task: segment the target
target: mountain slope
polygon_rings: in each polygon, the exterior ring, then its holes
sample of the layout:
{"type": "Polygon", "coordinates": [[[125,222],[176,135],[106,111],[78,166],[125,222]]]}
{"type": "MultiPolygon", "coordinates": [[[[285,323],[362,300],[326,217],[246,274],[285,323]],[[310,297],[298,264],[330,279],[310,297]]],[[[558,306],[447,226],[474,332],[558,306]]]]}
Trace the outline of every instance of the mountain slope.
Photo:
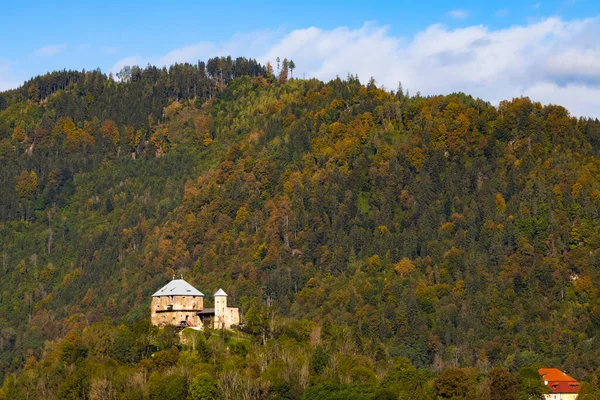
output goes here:
{"type": "MultiPolygon", "coordinates": [[[[115,349],[121,331],[110,324],[124,323],[122,336],[137,330],[148,315],[149,295],[175,273],[206,292],[223,286],[245,314],[247,335],[205,357],[230,363],[207,371],[226,392],[233,379],[247,379],[248,391],[276,396],[288,390],[295,399],[309,386],[317,394],[326,383],[384,385],[399,367],[391,361],[405,357],[417,368],[422,380],[432,382],[431,372],[453,367],[504,366],[515,372],[539,364],[563,367],[578,378],[590,377],[599,355],[594,340],[600,329],[599,269],[600,125],[596,120],[574,119],[561,106],[542,106],[525,98],[501,103],[498,108],[463,94],[422,98],[388,93],[352,78],[324,83],[314,80],[276,80],[268,70],[258,66],[245,75],[226,80],[214,71],[205,77],[216,90],[203,96],[190,90],[167,93],[157,109],[143,102],[131,109],[123,105],[139,91],[165,86],[164,76],[140,81],[114,82],[104,76],[96,93],[77,82],[67,83],[40,99],[42,90],[33,80],[26,100],[14,93],[4,94],[0,122],[1,176],[6,188],[0,196],[2,270],[0,314],[3,372],[25,369],[39,375],[43,365],[69,365],[87,377],[86,390],[99,379],[89,363],[114,359],[135,371],[162,369],[144,366],[149,344],[139,344],[134,358],[123,360],[115,349]],[[110,332],[112,350],[100,351],[90,332],[110,332]],[[71,358],[61,356],[65,343],[75,343],[91,353],[71,358]],[[82,101],[100,92],[110,94],[103,105],[82,101]],[[70,103],[57,100],[67,95],[79,100],[70,103]],[[251,364],[252,357],[264,357],[259,366],[251,364]]],[[[152,348],[168,349],[170,341],[153,332],[152,348]]],[[[139,389],[148,395],[151,379],[139,389]]],[[[198,373],[187,371],[188,382],[198,373]]]]}

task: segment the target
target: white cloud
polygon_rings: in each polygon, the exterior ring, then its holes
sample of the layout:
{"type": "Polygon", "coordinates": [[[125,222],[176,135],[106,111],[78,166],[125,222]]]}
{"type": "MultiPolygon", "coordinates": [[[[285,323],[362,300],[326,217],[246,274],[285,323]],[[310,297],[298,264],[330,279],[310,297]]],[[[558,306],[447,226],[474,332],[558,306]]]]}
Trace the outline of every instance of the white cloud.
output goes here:
{"type": "Polygon", "coordinates": [[[66,48],[66,44],[52,44],[54,45],[50,45],[39,48],[35,53],[38,56],[44,57],[53,56],[61,52],[66,48]]]}
{"type": "Polygon", "coordinates": [[[395,57],[395,51],[401,47],[401,40],[390,36],[387,27],[379,27],[373,24],[365,24],[362,28],[355,30],[340,28],[330,31],[326,31],[313,27],[292,32],[275,45],[266,53],[258,58],[261,62],[274,61],[278,56],[294,59],[296,65],[300,66],[299,71],[307,72],[307,77],[314,77],[330,79],[340,75],[343,79],[350,73],[368,78],[372,76],[378,78],[387,74],[390,64],[400,67],[400,60],[395,57]]]}
{"type": "Polygon", "coordinates": [[[396,88],[399,81],[413,93],[420,91],[423,95],[445,94],[461,91],[494,103],[520,96],[529,96],[535,101],[565,105],[574,115],[600,117],[600,51],[594,38],[600,37],[600,18],[566,21],[555,17],[501,29],[494,29],[481,25],[453,29],[439,24],[432,25],[409,38],[393,35],[388,27],[369,22],[357,29],[344,27],[328,30],[310,27],[289,32],[265,31],[236,36],[225,42],[201,42],[174,50],[165,55],[148,58],[131,57],[119,61],[111,71],[118,72],[123,65],[144,65],[148,63],[166,65],[176,62],[191,62],[217,55],[225,55],[253,57],[264,63],[268,61],[274,62],[277,57],[293,59],[297,65],[296,76],[314,77],[325,80],[356,73],[364,83],[372,76],[382,85],[390,89],[396,88]]]}
{"type": "Polygon", "coordinates": [[[536,100],[546,104],[559,104],[565,106],[573,114],[579,116],[588,116],[600,118],[600,87],[596,86],[589,86],[575,83],[562,86],[552,82],[542,81],[527,88],[527,95],[536,100]]]}
{"type": "Polygon", "coordinates": [[[600,49],[588,49],[568,48],[555,54],[551,55],[546,59],[546,63],[544,69],[549,76],[558,80],[563,79],[580,80],[587,81],[585,80],[600,81],[600,49]]]}
{"type": "Polygon", "coordinates": [[[448,12],[448,16],[449,16],[454,19],[465,19],[469,16],[469,12],[465,10],[457,9],[456,10],[452,10],[448,12]]]}

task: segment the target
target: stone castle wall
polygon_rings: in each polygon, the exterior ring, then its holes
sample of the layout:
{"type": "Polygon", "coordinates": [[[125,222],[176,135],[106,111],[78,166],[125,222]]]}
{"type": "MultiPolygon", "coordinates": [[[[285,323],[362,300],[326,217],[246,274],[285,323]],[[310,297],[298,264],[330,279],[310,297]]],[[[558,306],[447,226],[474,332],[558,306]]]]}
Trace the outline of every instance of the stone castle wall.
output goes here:
{"type": "MultiPolygon", "coordinates": [[[[184,321],[189,321],[192,326],[202,328],[203,326],[201,318],[196,314],[204,309],[203,296],[157,296],[152,298],[151,309],[151,323],[156,326],[177,325],[184,321]]],[[[213,320],[213,328],[218,329],[224,328],[229,330],[232,325],[239,325],[240,321],[239,309],[236,307],[227,307],[227,296],[215,296],[215,314],[213,320]]]]}
{"type": "Polygon", "coordinates": [[[225,308],[224,313],[221,319],[222,323],[224,323],[224,328],[229,329],[230,329],[232,325],[239,325],[240,321],[239,314],[239,309],[236,307],[229,307],[225,308]]]}
{"type": "Polygon", "coordinates": [[[203,309],[203,297],[199,296],[160,296],[152,298],[151,311],[151,321],[154,326],[177,325],[182,321],[190,321],[193,326],[201,327],[201,319],[195,314],[203,309]]]}
{"type": "Polygon", "coordinates": [[[232,325],[239,325],[240,320],[239,315],[239,309],[235,307],[227,307],[227,297],[223,296],[218,296],[220,297],[215,297],[215,308],[214,329],[222,329],[220,328],[230,329],[232,325]]]}

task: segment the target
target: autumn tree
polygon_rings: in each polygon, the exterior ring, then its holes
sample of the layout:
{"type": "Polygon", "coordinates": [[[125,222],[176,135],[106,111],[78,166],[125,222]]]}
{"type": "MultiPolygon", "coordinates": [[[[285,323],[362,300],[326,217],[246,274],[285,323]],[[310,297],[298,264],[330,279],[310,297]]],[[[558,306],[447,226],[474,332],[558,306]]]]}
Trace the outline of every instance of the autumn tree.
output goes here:
{"type": "Polygon", "coordinates": [[[494,368],[489,371],[490,383],[490,400],[514,400],[517,398],[518,380],[505,368],[494,368]]]}
{"type": "Polygon", "coordinates": [[[120,142],[120,133],[118,127],[114,121],[110,120],[104,120],[100,128],[100,131],[102,135],[103,140],[112,148],[117,148],[120,142]]]}
{"type": "Polygon", "coordinates": [[[14,140],[20,143],[26,140],[26,135],[24,129],[20,126],[16,126],[13,131],[12,138],[14,140]]]}
{"type": "Polygon", "coordinates": [[[466,397],[470,387],[469,378],[467,374],[460,368],[449,368],[441,373],[440,376],[435,379],[434,384],[435,394],[442,399],[463,399],[466,397]]]}
{"type": "Polygon", "coordinates": [[[284,58],[283,62],[282,63],[282,67],[279,73],[278,79],[280,83],[284,83],[287,82],[288,78],[289,68],[289,64],[287,58],[284,58]]]}

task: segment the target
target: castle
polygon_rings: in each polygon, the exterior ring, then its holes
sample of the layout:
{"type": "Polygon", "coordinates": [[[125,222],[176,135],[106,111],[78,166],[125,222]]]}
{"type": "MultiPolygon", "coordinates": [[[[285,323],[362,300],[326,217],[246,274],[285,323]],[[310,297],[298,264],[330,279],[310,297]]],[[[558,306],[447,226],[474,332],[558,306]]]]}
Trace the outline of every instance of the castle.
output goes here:
{"type": "Polygon", "coordinates": [[[151,310],[151,321],[153,325],[158,326],[173,325],[183,327],[189,327],[197,329],[212,325],[214,329],[230,329],[232,325],[238,325],[240,321],[238,307],[227,307],[227,294],[220,288],[214,295],[214,308],[204,308],[204,294],[182,279],[174,279],[152,295],[151,310]]]}

